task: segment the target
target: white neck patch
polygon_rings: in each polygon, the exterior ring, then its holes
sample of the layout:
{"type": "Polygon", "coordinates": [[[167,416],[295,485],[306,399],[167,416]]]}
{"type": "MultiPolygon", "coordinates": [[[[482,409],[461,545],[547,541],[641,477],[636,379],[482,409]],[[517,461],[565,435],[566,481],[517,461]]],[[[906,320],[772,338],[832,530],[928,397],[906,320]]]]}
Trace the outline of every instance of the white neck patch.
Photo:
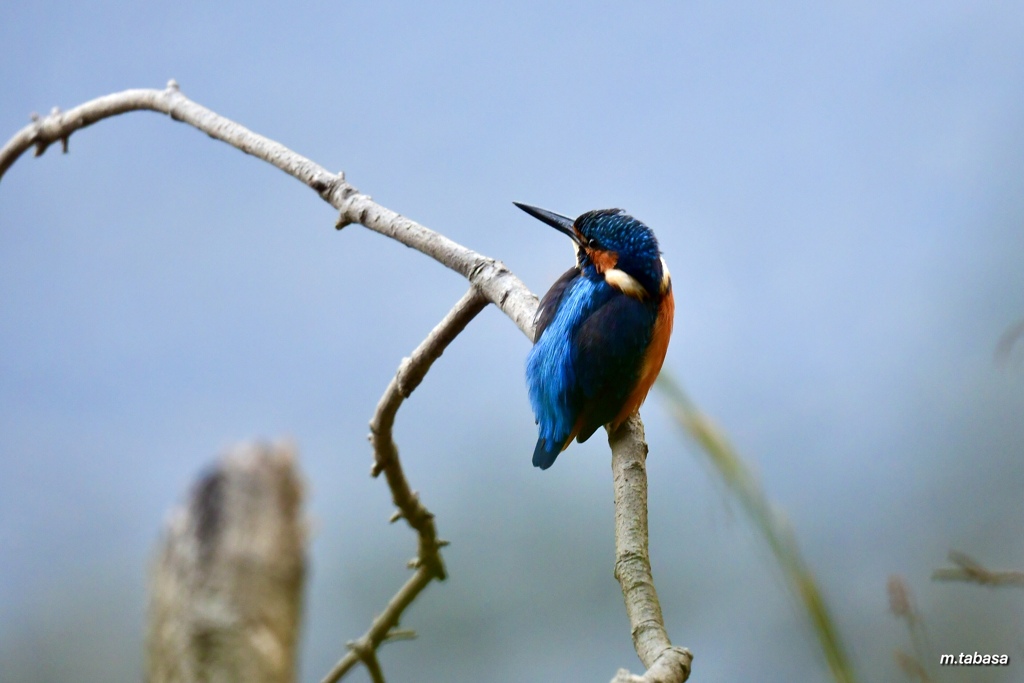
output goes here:
{"type": "Polygon", "coordinates": [[[647,293],[643,286],[633,277],[624,271],[615,268],[611,268],[604,271],[604,275],[606,282],[627,295],[639,299],[643,299],[647,297],[647,293]]]}

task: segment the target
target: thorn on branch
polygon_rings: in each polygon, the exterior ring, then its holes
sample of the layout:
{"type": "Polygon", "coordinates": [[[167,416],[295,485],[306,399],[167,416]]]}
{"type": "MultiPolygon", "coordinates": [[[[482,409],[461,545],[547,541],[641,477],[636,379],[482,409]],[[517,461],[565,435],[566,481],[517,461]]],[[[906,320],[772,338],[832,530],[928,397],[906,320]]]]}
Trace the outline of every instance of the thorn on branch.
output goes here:
{"type": "Polygon", "coordinates": [[[974,582],[981,585],[994,586],[1006,585],[1024,587],[1024,572],[1018,571],[1002,571],[988,569],[965,553],[953,550],[949,554],[949,560],[958,567],[954,568],[941,568],[934,571],[932,575],[933,580],[974,582]]]}
{"type": "MultiPolygon", "coordinates": [[[[175,79],[170,79],[168,83],[165,91],[171,104],[167,107],[167,114],[173,121],[183,122],[184,118],[178,112],[178,108],[174,102],[177,98],[173,97],[181,95],[179,86],[175,79]]],[[[212,130],[205,130],[201,128],[210,138],[217,139],[212,130]]]]}
{"type": "Polygon", "coordinates": [[[372,643],[364,637],[356,641],[350,641],[345,644],[348,648],[364,665],[367,669],[373,683],[383,683],[384,679],[380,665],[376,655],[376,650],[372,643]]]}
{"type": "Polygon", "coordinates": [[[408,629],[393,629],[387,633],[381,643],[392,642],[400,640],[411,640],[415,639],[419,636],[414,630],[408,629]]]}
{"type": "Polygon", "coordinates": [[[355,195],[359,194],[358,190],[347,182],[344,171],[339,171],[336,175],[332,187],[328,193],[322,193],[321,196],[335,207],[340,209],[338,218],[335,223],[335,229],[340,230],[355,222],[349,212],[350,207],[349,200],[355,195]]]}
{"type": "Polygon", "coordinates": [[[364,636],[357,640],[351,640],[346,642],[346,648],[355,654],[361,661],[365,661],[365,658],[374,652],[374,647],[371,641],[364,636]]]}
{"type": "Polygon", "coordinates": [[[396,509],[393,513],[389,519],[389,523],[393,524],[402,519],[404,515],[400,509],[396,509]]]}

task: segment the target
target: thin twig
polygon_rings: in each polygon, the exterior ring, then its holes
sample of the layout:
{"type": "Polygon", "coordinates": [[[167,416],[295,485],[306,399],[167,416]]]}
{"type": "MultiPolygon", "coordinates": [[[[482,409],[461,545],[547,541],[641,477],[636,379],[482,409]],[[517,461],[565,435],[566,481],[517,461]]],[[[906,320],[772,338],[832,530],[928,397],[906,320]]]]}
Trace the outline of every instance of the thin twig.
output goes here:
{"type": "MultiPolygon", "coordinates": [[[[403,612],[419,594],[436,577],[427,567],[420,567],[406,582],[389,602],[381,614],[376,617],[363,638],[384,640],[391,626],[398,622],[403,612]]],[[[361,656],[350,650],[332,669],[322,680],[322,683],[333,683],[337,681],[362,660],[361,656]]]]}
{"type": "Polygon", "coordinates": [[[383,672],[376,654],[376,650],[370,643],[366,642],[365,638],[355,642],[351,642],[347,644],[351,653],[355,655],[363,663],[367,670],[373,683],[385,683],[383,672]]]}
{"type": "Polygon", "coordinates": [[[941,568],[934,571],[932,575],[932,580],[970,582],[990,586],[1009,586],[1024,587],[1024,572],[1020,571],[1007,570],[1003,571],[989,570],[965,553],[952,550],[949,554],[949,560],[958,567],[954,568],[941,568]]]}
{"type": "Polygon", "coordinates": [[[905,621],[911,639],[913,654],[897,649],[894,652],[895,661],[902,671],[912,679],[916,678],[923,683],[931,683],[931,678],[924,663],[933,661],[927,632],[924,620],[918,609],[908,584],[902,576],[892,574],[887,581],[887,587],[890,609],[894,616],[905,621]]]}
{"type": "Polygon", "coordinates": [[[440,357],[445,349],[466,326],[486,305],[487,301],[474,286],[467,292],[410,356],[402,361],[398,370],[379,402],[370,426],[370,438],[374,453],[374,463],[370,473],[376,477],[383,472],[390,488],[397,511],[419,535],[419,550],[415,562],[420,566],[427,566],[439,580],[445,580],[446,574],[440,555],[433,514],[422,504],[417,493],[411,490],[405,477],[392,432],[397,411],[404,401],[420,383],[435,360],[440,357]]]}
{"type": "Polygon", "coordinates": [[[445,349],[476,315],[487,305],[488,300],[472,285],[468,291],[409,357],[403,360],[397,372],[380,400],[370,425],[370,437],[374,452],[373,476],[384,473],[397,509],[396,514],[405,520],[419,534],[418,552],[413,564],[417,571],[389,602],[383,613],[375,619],[370,628],[324,678],[322,683],[334,683],[358,662],[363,660],[373,676],[372,662],[381,673],[374,652],[394,631],[405,609],[432,580],[445,580],[446,573],[439,549],[445,543],[438,539],[433,514],[424,506],[416,492],[412,491],[405,477],[392,431],[397,411],[404,401],[420,383],[435,360],[441,356],[445,349]]]}
{"type": "Polygon", "coordinates": [[[909,679],[918,681],[921,683],[932,683],[932,679],[925,668],[920,659],[917,658],[902,650],[897,648],[893,653],[895,662],[900,669],[909,679]]]}
{"type": "Polygon", "coordinates": [[[793,594],[808,618],[836,683],[853,683],[856,679],[852,663],[836,623],[808,563],[804,560],[792,528],[770,502],[750,468],[710,418],[699,410],[668,372],[663,371],[656,384],[661,390],[675,419],[701,447],[767,542],[793,594]]]}

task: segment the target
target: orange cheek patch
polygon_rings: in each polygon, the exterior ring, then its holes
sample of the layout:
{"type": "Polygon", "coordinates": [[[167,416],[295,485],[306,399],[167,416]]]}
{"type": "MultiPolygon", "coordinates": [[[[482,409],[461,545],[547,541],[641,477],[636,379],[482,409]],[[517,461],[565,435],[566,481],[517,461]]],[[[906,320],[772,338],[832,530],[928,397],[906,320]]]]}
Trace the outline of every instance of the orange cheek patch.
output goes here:
{"type": "Polygon", "coordinates": [[[603,273],[607,270],[615,268],[618,260],[618,255],[616,252],[587,249],[587,253],[599,273],[603,273]]]}

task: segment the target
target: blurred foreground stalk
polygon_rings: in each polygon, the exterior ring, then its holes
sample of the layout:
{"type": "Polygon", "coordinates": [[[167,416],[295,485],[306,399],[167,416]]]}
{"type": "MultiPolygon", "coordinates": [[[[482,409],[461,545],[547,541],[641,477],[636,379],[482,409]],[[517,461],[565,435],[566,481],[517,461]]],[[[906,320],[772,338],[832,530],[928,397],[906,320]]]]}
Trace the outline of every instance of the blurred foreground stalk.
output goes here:
{"type": "Polygon", "coordinates": [[[145,680],[149,683],[292,683],[295,679],[296,646],[299,627],[305,566],[306,529],[302,514],[302,484],[295,466],[295,456],[288,446],[254,444],[235,447],[196,482],[186,504],[172,512],[152,571],[145,680]]]}
{"type": "Polygon", "coordinates": [[[725,436],[706,415],[701,412],[667,371],[663,371],[655,384],[665,398],[674,419],[696,441],[767,542],[781,569],[788,585],[811,624],[835,680],[841,683],[852,683],[855,679],[852,668],[839,634],[815,580],[801,555],[793,532],[780,513],[774,510],[749,468],[730,444],[725,436]]]}

